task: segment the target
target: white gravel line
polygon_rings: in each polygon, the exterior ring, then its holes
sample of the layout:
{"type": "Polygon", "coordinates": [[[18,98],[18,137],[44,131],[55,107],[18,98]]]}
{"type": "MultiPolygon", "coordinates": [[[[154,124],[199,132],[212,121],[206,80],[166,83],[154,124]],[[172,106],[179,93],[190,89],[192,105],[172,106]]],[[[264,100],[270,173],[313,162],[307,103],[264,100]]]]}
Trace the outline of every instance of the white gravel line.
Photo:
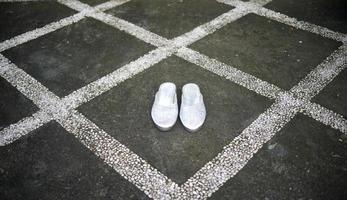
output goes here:
{"type": "MultiPolygon", "coordinates": [[[[72,108],[75,108],[84,103],[110,89],[125,80],[148,68],[164,59],[168,57],[180,47],[183,46],[188,45],[212,33],[223,26],[242,17],[245,14],[243,9],[233,9],[226,13],[225,13],[211,21],[201,25],[191,31],[172,40],[167,39],[133,24],[124,20],[102,12],[90,13],[89,16],[99,20],[107,24],[123,31],[159,48],[150,52],[142,57],[107,75],[99,79],[72,93],[66,97],[64,99],[65,104],[72,108]]],[[[73,7],[78,10],[85,9],[83,4],[79,5],[75,0],[73,7]]]]}
{"type": "Polygon", "coordinates": [[[302,80],[295,86],[290,90],[294,94],[299,98],[310,99],[317,94],[339,74],[342,70],[346,68],[347,64],[347,45],[342,45],[335,51],[324,61],[313,70],[302,80]]]}
{"type": "Polygon", "coordinates": [[[6,40],[0,43],[0,52],[4,51],[19,45],[35,39],[42,36],[55,31],[64,27],[70,25],[79,21],[85,17],[85,13],[78,13],[76,14],[62,19],[56,22],[53,22],[44,26],[25,33],[19,35],[12,38],[8,40],[6,40]]]}
{"type": "MultiPolygon", "coordinates": [[[[0,54],[0,76],[6,79],[12,85],[18,89],[21,93],[34,102],[41,110],[31,117],[24,119],[18,123],[9,126],[2,130],[0,136],[0,145],[8,144],[14,141],[20,137],[48,122],[52,120],[56,120],[66,129],[73,134],[94,153],[103,159],[108,164],[149,196],[158,199],[167,199],[170,194],[177,189],[178,186],[151,166],[112,137],[105,132],[101,130],[93,123],[78,112],[67,107],[62,100],[50,91],[40,83],[6,58],[0,54]]],[[[129,73],[140,69],[128,67],[129,73]]]]}
{"type": "Polygon", "coordinates": [[[295,18],[289,17],[285,15],[271,10],[266,8],[260,8],[255,10],[254,9],[254,13],[282,23],[302,30],[317,34],[318,35],[338,41],[344,42],[346,36],[345,34],[330,30],[330,29],[310,23],[302,21],[299,21],[295,18]]]}
{"type": "Polygon", "coordinates": [[[0,132],[0,145],[6,145],[11,143],[23,136],[27,134],[31,131],[50,121],[55,118],[61,117],[67,114],[67,111],[64,106],[60,103],[60,99],[56,95],[51,92],[44,86],[35,79],[19,68],[9,60],[0,54],[0,76],[4,78],[8,82],[16,88],[20,92],[34,103],[41,110],[29,117],[23,119],[18,122],[7,127],[0,132]]]}
{"type": "Polygon", "coordinates": [[[69,96],[64,97],[63,101],[65,105],[72,109],[76,108],[82,104],[89,101],[116,86],[120,83],[128,79],[145,70],[173,54],[173,50],[169,48],[161,47],[151,51],[143,56],[132,62],[97,80],[73,92],[69,96]]]}
{"type": "Polygon", "coordinates": [[[215,0],[218,2],[228,5],[236,7],[242,7],[247,8],[251,11],[255,9],[256,8],[261,7],[272,1],[273,0],[253,0],[245,2],[244,1],[236,0],[215,0]]]}
{"type": "Polygon", "coordinates": [[[61,109],[56,108],[56,105],[58,105],[60,100],[57,96],[48,90],[48,89],[35,79],[29,75],[23,70],[19,68],[13,63],[2,55],[0,53],[0,76],[4,78],[20,92],[29,99],[36,105],[41,109],[51,113],[61,109]]]}
{"type": "MultiPolygon", "coordinates": [[[[273,0],[250,0],[249,2],[256,4],[259,4],[260,6],[264,6],[272,1],[273,0]]],[[[220,0],[216,0],[218,1],[220,0]]]]}
{"type": "MultiPolygon", "coordinates": [[[[249,126],[227,146],[224,149],[218,156],[208,163],[184,184],[181,188],[181,192],[175,195],[180,199],[204,199],[208,197],[243,168],[256,152],[291,120],[299,111],[323,123],[341,131],[346,134],[347,125],[346,120],[341,116],[319,105],[310,103],[309,100],[328,84],[336,76],[341,72],[345,65],[345,55],[346,51],[345,46],[342,46],[337,50],[322,63],[315,68],[304,80],[300,82],[289,92],[279,92],[276,102],[266,111],[262,114],[249,126]]],[[[227,68],[222,68],[221,75],[225,76],[227,68]]],[[[192,56],[192,62],[194,62],[194,56],[192,56]]],[[[185,56],[189,57],[191,53],[185,56]]]]}
{"type": "MultiPolygon", "coordinates": [[[[76,111],[67,107],[63,101],[40,83],[6,58],[0,54],[0,75],[16,88],[24,95],[31,100],[40,108],[40,111],[31,117],[25,118],[21,121],[15,124],[9,126],[0,132],[0,145],[9,144],[22,136],[37,128],[53,119],[59,122],[65,129],[73,134],[87,147],[94,153],[102,159],[124,177],[146,193],[150,197],[158,199],[168,199],[171,194],[178,189],[178,185],[173,182],[165,176],[152,167],[144,160],[139,157],[106,133],[100,129],[92,122],[76,111]]],[[[149,65],[149,61],[155,62],[159,58],[167,55],[162,53],[163,48],[159,48],[147,56],[143,62],[136,64],[143,64],[144,68],[149,65]]],[[[130,75],[134,73],[139,73],[142,69],[134,64],[130,64],[122,69],[127,71],[126,75],[130,75]]],[[[113,78],[112,73],[104,79],[101,79],[100,82],[110,77],[113,78]]],[[[170,52],[166,50],[163,52],[170,52]]]]}
{"type": "MultiPolygon", "coordinates": [[[[113,1],[106,2],[93,8],[83,3],[85,10],[81,9],[79,13],[73,15],[62,19],[58,21],[50,23],[42,27],[27,32],[14,37],[10,39],[4,41],[0,43],[0,52],[2,52],[9,49],[19,45],[35,39],[55,31],[72,24],[76,23],[85,18],[88,13],[100,11],[104,11],[123,4],[130,0],[111,0],[113,1]]],[[[57,1],[61,3],[64,2],[72,7],[76,2],[68,0],[69,1],[59,0],[57,1]]],[[[79,8],[83,7],[78,4],[79,8]]]]}
{"type": "Polygon", "coordinates": [[[306,103],[302,105],[302,113],[326,125],[338,130],[345,134],[347,134],[347,120],[341,115],[321,106],[321,105],[315,103],[307,102],[306,103]]]}
{"type": "MultiPolygon", "coordinates": [[[[264,96],[277,97],[278,99],[266,112],[262,114],[224,149],[215,159],[208,163],[183,185],[182,190],[178,195],[180,199],[204,199],[208,197],[246,165],[256,152],[280,130],[287,123],[294,117],[297,112],[302,112],[308,116],[345,133],[347,129],[347,122],[343,117],[317,104],[310,103],[309,100],[321,90],[343,70],[346,64],[346,46],[342,46],[333,53],[321,64],[316,67],[309,75],[290,90],[290,92],[281,92],[281,89],[277,88],[277,92],[271,95],[271,91],[262,92],[264,96]]],[[[192,62],[218,74],[226,78],[229,69],[236,71],[230,74],[240,73],[230,66],[225,65],[191,50],[181,48],[178,54],[186,54],[184,57],[192,62]],[[218,65],[217,69],[213,68],[218,65]]],[[[253,89],[256,85],[247,86],[247,80],[251,78],[248,74],[243,80],[240,75],[234,77],[236,83],[240,79],[246,82],[240,84],[258,93],[257,89],[253,89]]],[[[265,86],[260,87],[260,91],[264,91],[263,87],[269,88],[265,81],[265,86]]]]}
{"type": "Polygon", "coordinates": [[[233,82],[240,85],[261,95],[267,97],[271,99],[275,99],[278,97],[279,93],[283,91],[282,89],[274,85],[260,79],[256,77],[241,71],[236,68],[211,58],[196,51],[185,47],[181,47],[176,54],[176,55],[207,70],[220,76],[232,81],[233,82]]]}
{"type": "Polygon", "coordinates": [[[201,25],[186,33],[182,35],[172,39],[172,41],[176,46],[180,47],[189,45],[199,40],[212,33],[230,23],[237,20],[246,15],[250,13],[251,11],[244,7],[237,7],[225,13],[206,23],[201,25]]]}
{"type": "MultiPolygon", "coordinates": [[[[45,109],[51,107],[51,111],[45,111],[51,113],[50,115],[44,114],[46,112],[39,111],[30,117],[25,118],[3,129],[0,133],[0,145],[5,145],[9,144],[44,124],[45,122],[49,122],[52,118],[55,108],[54,104],[59,102],[59,98],[52,93],[46,88],[11,62],[0,53],[0,75],[13,85],[28,98],[32,100],[37,105],[41,105],[39,109],[45,109]],[[45,99],[48,95],[49,102],[45,99]],[[50,106],[46,105],[50,103],[50,106]]],[[[13,38],[0,43],[0,52],[11,48],[42,36],[79,21],[85,17],[86,13],[94,11],[88,7],[88,10],[82,10],[82,12],[49,24],[43,27],[24,33],[13,38]]],[[[130,0],[112,0],[98,5],[94,8],[103,11],[121,5],[129,1],[130,0]]],[[[62,113],[65,114],[68,112],[67,107],[63,104],[62,108],[64,108],[62,113]]]]}
{"type": "Polygon", "coordinates": [[[181,192],[179,195],[179,199],[205,199],[210,196],[216,191],[228,180],[238,173],[242,169],[258,150],[289,122],[295,115],[298,111],[298,107],[300,106],[300,102],[288,94],[283,93],[273,105],[263,113],[250,125],[228,145],[224,147],[222,152],[217,155],[213,160],[209,162],[192,177],[181,186],[181,192]]]}
{"type": "Polygon", "coordinates": [[[64,99],[65,104],[72,108],[75,108],[84,103],[110,89],[125,80],[150,67],[168,57],[181,46],[188,45],[212,33],[223,26],[243,16],[244,12],[239,10],[234,9],[216,18],[210,22],[204,24],[181,36],[176,38],[171,41],[154,33],[148,31],[131,23],[111,15],[98,12],[99,13],[91,13],[90,16],[116,28],[124,31],[150,44],[157,46],[159,48],[150,52],[142,57],[107,75],[99,79],[72,93],[66,97],[64,99]],[[205,30],[202,32],[196,30],[198,30],[205,30]]]}
{"type": "Polygon", "coordinates": [[[59,119],[58,122],[68,131],[81,141],[84,145],[121,175],[144,192],[151,198],[156,199],[170,199],[170,196],[179,189],[178,185],[162,174],[145,161],[119,142],[98,127],[91,121],[86,118],[81,114],[74,111],[70,116],[65,119],[59,119]]]}
{"type": "MultiPolygon", "coordinates": [[[[165,38],[151,32],[124,20],[109,14],[107,14],[103,12],[89,12],[88,16],[96,19],[115,28],[116,28],[136,37],[146,42],[155,46],[163,46],[168,44],[169,40],[165,39],[165,38]]],[[[93,9],[93,8],[88,5],[76,0],[58,0],[58,2],[75,10],[80,11],[84,10],[93,9]]]]}
{"type": "Polygon", "coordinates": [[[57,2],[70,8],[74,10],[79,11],[79,12],[88,10],[90,11],[94,11],[95,9],[91,6],[88,5],[88,4],[80,2],[81,1],[73,0],[57,0],[57,2]]]}
{"type": "Polygon", "coordinates": [[[294,27],[298,29],[317,34],[323,37],[329,38],[337,41],[346,42],[346,37],[347,35],[339,32],[333,31],[325,27],[320,26],[310,23],[302,21],[297,20],[297,19],[269,9],[262,6],[256,3],[252,2],[245,2],[238,0],[216,0],[219,2],[229,5],[239,7],[245,7],[255,14],[271,19],[284,24],[294,27]]]}
{"type": "Polygon", "coordinates": [[[52,119],[51,117],[47,115],[44,111],[40,110],[32,115],[33,116],[26,117],[19,121],[19,122],[12,124],[9,126],[0,131],[0,146],[4,146],[9,144],[22,137],[28,134],[32,131],[51,121],[52,119]]]}
{"type": "Polygon", "coordinates": [[[158,47],[167,45],[171,42],[169,40],[138,26],[131,23],[125,20],[119,18],[112,15],[100,12],[95,12],[97,13],[91,13],[87,16],[94,18],[111,26],[127,33],[138,38],[139,39],[145,42],[153,45],[158,47]]]}
{"type": "Polygon", "coordinates": [[[98,5],[93,8],[100,10],[101,11],[105,11],[121,5],[130,1],[131,0],[110,0],[112,1],[108,1],[104,3],[98,5]]]}

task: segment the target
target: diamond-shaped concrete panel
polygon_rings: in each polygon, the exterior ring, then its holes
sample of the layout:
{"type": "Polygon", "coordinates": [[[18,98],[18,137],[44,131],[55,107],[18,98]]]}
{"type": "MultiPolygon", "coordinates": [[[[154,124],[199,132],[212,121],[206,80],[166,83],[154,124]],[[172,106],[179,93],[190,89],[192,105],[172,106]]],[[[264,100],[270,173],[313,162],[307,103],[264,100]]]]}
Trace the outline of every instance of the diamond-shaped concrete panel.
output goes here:
{"type": "Polygon", "coordinates": [[[263,112],[271,104],[269,100],[212,73],[176,57],[170,57],[142,73],[122,83],[115,88],[96,98],[79,108],[83,114],[116,139],[147,161],[152,165],[177,183],[183,183],[205,164],[216,156],[222,149],[226,145],[263,112]],[[178,120],[172,131],[160,132],[153,124],[150,113],[155,94],[160,84],[167,81],[175,82],[178,89],[178,98],[180,98],[181,89],[184,84],[194,82],[199,85],[203,94],[207,110],[207,119],[201,130],[195,133],[188,133],[178,120]]]}

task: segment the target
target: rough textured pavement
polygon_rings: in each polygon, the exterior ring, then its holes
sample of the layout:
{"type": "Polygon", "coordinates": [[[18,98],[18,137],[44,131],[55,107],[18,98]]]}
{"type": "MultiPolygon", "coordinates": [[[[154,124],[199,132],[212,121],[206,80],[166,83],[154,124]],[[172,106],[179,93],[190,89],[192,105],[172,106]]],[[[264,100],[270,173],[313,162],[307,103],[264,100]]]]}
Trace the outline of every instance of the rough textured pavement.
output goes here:
{"type": "Polygon", "coordinates": [[[347,29],[346,2],[342,0],[308,0],[304,1],[284,0],[263,1],[207,0],[143,0],[119,1],[98,14],[83,16],[78,14],[86,5],[95,6],[108,2],[104,0],[82,0],[73,5],[68,1],[54,1],[0,2],[0,199],[200,199],[347,199],[347,101],[346,40],[347,29]],[[193,82],[200,86],[207,109],[207,119],[202,129],[195,133],[188,133],[179,121],[170,132],[159,132],[151,121],[150,112],[156,90],[165,80],[177,84],[179,98],[183,84],[193,82]],[[322,62],[324,68],[321,78],[322,88],[315,92],[313,87],[303,89],[318,95],[301,96],[293,90],[302,80],[318,81],[314,78],[307,78],[322,62]],[[284,91],[292,91],[289,103],[300,101],[300,105],[288,114],[285,107],[276,114],[264,115],[286,96],[284,91]],[[229,162],[224,156],[241,159],[229,162]],[[171,39],[178,47],[164,43],[171,39]],[[180,40],[174,39],[194,29],[180,40]],[[290,18],[277,17],[277,12],[290,18]],[[76,18],[64,19],[77,14],[76,18]],[[45,25],[57,22],[51,27],[45,25]],[[181,46],[185,38],[188,42],[181,46]]]}

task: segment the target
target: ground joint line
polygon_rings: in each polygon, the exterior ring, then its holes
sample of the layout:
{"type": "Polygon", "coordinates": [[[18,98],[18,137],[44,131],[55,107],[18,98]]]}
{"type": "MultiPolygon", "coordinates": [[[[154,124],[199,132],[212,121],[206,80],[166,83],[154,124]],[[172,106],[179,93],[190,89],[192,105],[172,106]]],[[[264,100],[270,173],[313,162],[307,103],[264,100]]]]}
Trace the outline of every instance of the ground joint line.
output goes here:
{"type": "MultiPolygon", "coordinates": [[[[80,12],[77,13],[71,16],[67,17],[55,22],[50,23],[42,27],[34,29],[34,30],[23,33],[12,38],[4,41],[0,43],[0,53],[4,51],[19,45],[30,41],[55,31],[64,27],[78,22],[84,18],[86,17],[86,15],[91,13],[96,12],[104,11],[123,4],[124,3],[128,2],[130,0],[112,0],[98,5],[94,7],[89,7],[85,9],[81,9],[80,12]]],[[[69,5],[72,4],[71,2],[69,5]]]]}
{"type": "Polygon", "coordinates": [[[141,190],[151,198],[158,199],[170,199],[170,196],[178,190],[179,186],[149,164],[118,141],[101,129],[91,121],[85,117],[80,113],[76,111],[72,111],[70,116],[65,119],[57,119],[58,123],[77,138],[84,145],[122,176],[141,190]]]}
{"type": "Polygon", "coordinates": [[[347,135],[347,121],[343,116],[321,106],[321,105],[314,103],[308,102],[305,104],[303,104],[302,109],[300,112],[324,124],[341,131],[343,134],[347,135]]]}
{"type": "Polygon", "coordinates": [[[276,99],[284,90],[272,84],[262,80],[254,76],[244,72],[240,70],[235,67],[225,64],[217,60],[202,54],[197,51],[190,49],[186,47],[181,47],[176,53],[177,56],[181,58],[215,74],[225,78],[241,86],[258,94],[266,97],[270,99],[276,99]]]}
{"type": "Polygon", "coordinates": [[[291,92],[296,95],[296,97],[303,99],[310,99],[321,91],[328,84],[342,71],[347,67],[347,45],[342,45],[336,50],[326,59],[302,79],[297,85],[290,89],[291,92]]]}
{"type": "Polygon", "coordinates": [[[28,117],[26,117],[22,119],[18,122],[14,124],[12,124],[6,127],[2,130],[0,132],[0,146],[5,146],[22,137],[26,135],[30,132],[53,120],[45,111],[41,110],[40,110],[28,117]]]}
{"type": "Polygon", "coordinates": [[[57,30],[71,24],[75,23],[79,21],[85,17],[85,13],[81,12],[68,17],[64,18],[59,21],[48,24],[40,28],[35,29],[16,36],[10,39],[4,41],[0,43],[0,52],[2,52],[9,49],[21,44],[28,42],[42,36],[57,30]]]}
{"type": "Polygon", "coordinates": [[[300,29],[306,31],[328,38],[345,43],[346,43],[346,39],[347,35],[339,32],[333,31],[327,28],[303,21],[299,21],[295,18],[290,17],[281,13],[271,10],[251,1],[249,2],[245,2],[238,0],[216,0],[219,2],[229,5],[237,7],[246,7],[253,13],[267,18],[293,27],[297,29],[300,29]]]}

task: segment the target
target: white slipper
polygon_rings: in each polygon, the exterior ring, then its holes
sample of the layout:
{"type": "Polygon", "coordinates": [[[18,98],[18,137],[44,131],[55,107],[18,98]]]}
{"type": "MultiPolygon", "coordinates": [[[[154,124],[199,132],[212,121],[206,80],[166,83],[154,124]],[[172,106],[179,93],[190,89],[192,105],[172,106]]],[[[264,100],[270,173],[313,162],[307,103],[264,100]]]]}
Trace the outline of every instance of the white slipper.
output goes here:
{"type": "Polygon", "coordinates": [[[182,89],[182,100],[180,110],[180,118],[182,123],[187,130],[191,132],[197,131],[203,124],[205,120],[206,116],[206,109],[204,104],[203,97],[198,86],[199,85],[197,85],[193,83],[189,83],[185,85],[184,85],[182,89]]]}
{"type": "Polygon", "coordinates": [[[157,93],[156,93],[154,102],[152,107],[151,114],[153,121],[158,128],[162,131],[167,131],[169,130],[173,127],[177,120],[178,114],[178,107],[177,100],[176,87],[174,83],[168,82],[164,82],[166,83],[161,84],[157,93]]]}

